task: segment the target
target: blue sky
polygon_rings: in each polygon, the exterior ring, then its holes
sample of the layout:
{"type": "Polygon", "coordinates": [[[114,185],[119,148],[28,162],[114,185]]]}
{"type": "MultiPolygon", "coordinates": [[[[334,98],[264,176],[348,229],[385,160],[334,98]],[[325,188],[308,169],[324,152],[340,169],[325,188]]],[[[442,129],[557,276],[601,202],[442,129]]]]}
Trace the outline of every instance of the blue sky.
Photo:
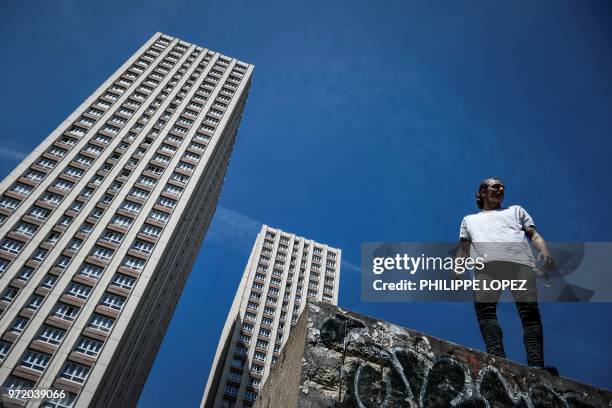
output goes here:
{"type": "MultiPolygon", "coordinates": [[[[6,0],[0,6],[0,31],[5,47],[0,57],[1,114],[0,175],[5,175],[153,33],[161,31],[256,64],[253,83],[217,213],[187,285],[139,403],[141,407],[196,406],[200,400],[221,329],[259,226],[264,223],[344,249],[340,301],[344,307],[476,348],[483,348],[471,304],[393,304],[361,302],[357,270],[361,241],[455,241],[462,216],[475,210],[473,194],[480,179],[493,173],[507,182],[507,204],[522,204],[534,218],[539,230],[549,241],[612,241],[611,193],[609,187],[612,117],[612,5],[605,1],[389,1],[216,1],[53,1],[25,2],[6,0]]],[[[547,363],[557,366],[563,375],[612,389],[610,304],[544,304],[542,308],[547,363]]],[[[499,306],[508,355],[515,360],[524,361],[520,323],[512,303],[499,306]]]]}

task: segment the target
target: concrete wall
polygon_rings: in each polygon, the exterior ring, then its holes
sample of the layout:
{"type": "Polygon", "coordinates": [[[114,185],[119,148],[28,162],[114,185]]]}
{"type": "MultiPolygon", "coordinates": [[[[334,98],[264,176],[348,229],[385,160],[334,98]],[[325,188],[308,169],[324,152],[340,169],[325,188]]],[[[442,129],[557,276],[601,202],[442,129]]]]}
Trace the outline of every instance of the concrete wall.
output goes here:
{"type": "MultiPolygon", "coordinates": [[[[260,392],[255,407],[291,407],[298,406],[299,390],[300,386],[302,363],[304,354],[308,320],[301,317],[293,329],[289,338],[277,362],[273,367],[270,373],[270,377],[265,383],[260,392]]],[[[308,314],[306,310],[301,315],[308,314]]]]}
{"type": "Polygon", "coordinates": [[[435,338],[385,322],[347,311],[328,304],[312,303],[307,307],[282,354],[287,364],[276,364],[260,394],[255,408],[330,407],[342,408],[355,407],[363,408],[378,407],[428,407],[565,408],[612,407],[612,392],[564,378],[557,378],[545,372],[435,338]],[[294,363],[301,356],[301,364],[294,363]],[[298,391],[297,403],[294,393],[298,391]]]}

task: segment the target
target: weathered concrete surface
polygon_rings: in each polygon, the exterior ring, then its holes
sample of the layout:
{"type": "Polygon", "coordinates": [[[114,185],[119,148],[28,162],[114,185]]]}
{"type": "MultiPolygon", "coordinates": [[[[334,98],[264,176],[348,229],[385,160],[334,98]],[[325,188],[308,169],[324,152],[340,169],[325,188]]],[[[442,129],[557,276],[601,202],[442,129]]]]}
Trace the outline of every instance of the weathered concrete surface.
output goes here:
{"type": "Polygon", "coordinates": [[[326,303],[312,303],[307,306],[269,377],[260,392],[254,408],[344,408],[403,407],[544,408],[612,408],[612,392],[600,389],[565,378],[556,378],[547,373],[394,325],[341,309],[326,303]]]}

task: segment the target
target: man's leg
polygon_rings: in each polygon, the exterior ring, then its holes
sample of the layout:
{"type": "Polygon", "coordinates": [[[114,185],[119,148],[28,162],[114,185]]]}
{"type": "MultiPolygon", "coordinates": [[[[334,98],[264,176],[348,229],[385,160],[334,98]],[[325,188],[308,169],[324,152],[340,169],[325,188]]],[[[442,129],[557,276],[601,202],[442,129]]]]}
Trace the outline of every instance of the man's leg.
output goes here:
{"type": "MultiPolygon", "coordinates": [[[[474,305],[480,329],[486,348],[487,353],[501,357],[506,357],[503,342],[503,334],[497,318],[496,310],[501,291],[487,290],[489,291],[475,291],[474,295],[475,299],[474,305]]],[[[476,274],[476,279],[483,281],[490,281],[491,279],[488,273],[483,271],[476,274]]],[[[491,269],[491,266],[487,265],[487,272],[491,269]]]]}
{"type": "Polygon", "coordinates": [[[497,319],[496,312],[497,302],[477,302],[476,300],[475,305],[476,312],[480,329],[486,348],[487,353],[501,357],[506,357],[503,342],[503,335],[502,330],[497,319]]]}
{"type": "Polygon", "coordinates": [[[543,336],[543,331],[537,298],[536,276],[535,271],[526,267],[522,267],[518,274],[519,279],[527,280],[527,291],[513,291],[513,295],[518,312],[522,323],[524,334],[524,344],[527,356],[527,362],[529,366],[538,367],[544,367],[543,336]]]}
{"type": "Polygon", "coordinates": [[[522,322],[524,333],[524,343],[527,355],[527,362],[529,366],[540,367],[544,367],[543,348],[543,330],[540,317],[539,308],[537,302],[516,302],[517,309],[522,322]]]}

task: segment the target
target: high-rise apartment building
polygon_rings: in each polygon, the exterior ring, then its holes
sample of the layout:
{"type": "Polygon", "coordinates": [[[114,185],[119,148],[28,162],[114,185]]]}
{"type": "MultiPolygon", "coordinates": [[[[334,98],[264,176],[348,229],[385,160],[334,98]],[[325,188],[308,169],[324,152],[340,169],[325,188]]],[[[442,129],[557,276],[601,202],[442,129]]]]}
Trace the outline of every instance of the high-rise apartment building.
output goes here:
{"type": "Polygon", "coordinates": [[[309,300],[325,301],[337,305],[342,250],[263,225],[255,242],[224,327],[208,379],[201,407],[210,408],[251,406],[257,398],[257,394],[269,373],[300,314],[309,300]]]}
{"type": "Polygon", "coordinates": [[[6,398],[9,389],[63,390],[64,397],[11,401],[30,407],[115,407],[135,406],[216,207],[250,85],[253,66],[158,32],[145,44],[39,145],[0,185],[0,380],[6,398]]]}

